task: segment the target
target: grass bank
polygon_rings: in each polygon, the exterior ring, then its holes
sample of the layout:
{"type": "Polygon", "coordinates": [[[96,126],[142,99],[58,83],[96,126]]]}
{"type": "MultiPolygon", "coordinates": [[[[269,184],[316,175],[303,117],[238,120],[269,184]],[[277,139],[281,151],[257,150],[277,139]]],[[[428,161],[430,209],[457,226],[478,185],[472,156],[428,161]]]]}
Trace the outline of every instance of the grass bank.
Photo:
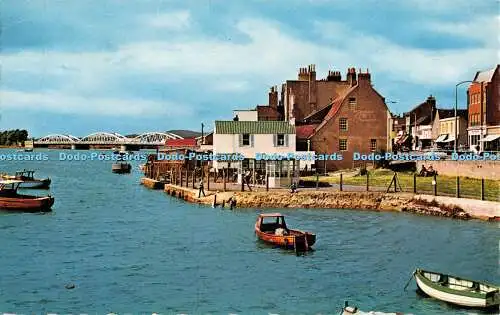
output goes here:
{"type": "MultiPolygon", "coordinates": [[[[460,196],[468,198],[477,199],[481,199],[481,179],[463,177],[459,178],[460,196]]],[[[380,190],[387,189],[391,182],[394,172],[387,170],[372,170],[368,172],[368,181],[371,188],[380,190]]],[[[437,189],[437,195],[448,196],[455,196],[456,192],[456,177],[438,175],[436,179],[437,189]]],[[[492,180],[484,179],[484,190],[485,200],[494,201],[500,201],[500,180],[492,180]]],[[[351,172],[346,172],[342,177],[343,185],[366,187],[367,175],[356,175],[351,172]]],[[[433,194],[434,188],[432,182],[434,177],[421,177],[417,176],[416,181],[417,193],[422,193],[433,194]]],[[[397,176],[402,189],[406,192],[413,192],[414,181],[414,177],[413,173],[407,172],[398,172],[397,176]]],[[[340,173],[336,173],[328,176],[319,176],[319,181],[340,185],[340,173]]],[[[316,181],[316,176],[310,176],[308,177],[302,177],[303,180],[316,181]]],[[[344,187],[344,190],[348,191],[350,187],[344,187]]]]}

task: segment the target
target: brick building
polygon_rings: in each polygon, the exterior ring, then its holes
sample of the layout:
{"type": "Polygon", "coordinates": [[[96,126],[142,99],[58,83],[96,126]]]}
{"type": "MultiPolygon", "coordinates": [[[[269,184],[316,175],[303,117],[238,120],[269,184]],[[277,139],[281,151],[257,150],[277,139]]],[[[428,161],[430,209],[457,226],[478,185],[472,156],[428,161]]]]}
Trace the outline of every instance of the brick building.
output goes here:
{"type": "Polygon", "coordinates": [[[357,73],[354,68],[349,68],[344,81],[339,71],[329,71],[326,78],[318,80],[314,64],[304,68],[299,68],[297,80],[288,80],[282,84],[280,100],[276,86],[272,88],[269,94],[269,106],[258,106],[259,120],[264,117],[268,118],[272,116],[288,121],[296,126],[297,150],[312,150],[319,154],[342,153],[343,160],[331,160],[316,166],[321,169],[325,168],[329,171],[348,168],[356,166],[353,162],[353,152],[366,153],[382,150],[390,150],[389,136],[391,131],[391,116],[384,99],[373,87],[371,81],[371,75],[368,71],[357,73]]]}
{"type": "Polygon", "coordinates": [[[469,87],[467,92],[468,96],[468,132],[469,144],[470,148],[478,146],[481,151],[486,150],[499,150],[500,130],[500,65],[497,65],[496,67],[487,71],[477,72],[473,80],[474,81],[469,87]]]}

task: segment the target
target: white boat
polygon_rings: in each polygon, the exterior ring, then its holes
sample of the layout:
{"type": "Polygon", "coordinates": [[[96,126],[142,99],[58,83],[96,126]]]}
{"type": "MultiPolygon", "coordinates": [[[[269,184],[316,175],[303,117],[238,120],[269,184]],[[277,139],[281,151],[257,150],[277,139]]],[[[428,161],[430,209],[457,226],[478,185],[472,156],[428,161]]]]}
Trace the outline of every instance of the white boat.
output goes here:
{"type": "Polygon", "coordinates": [[[348,302],[346,301],[344,306],[340,315],[403,315],[405,314],[400,312],[384,313],[386,312],[371,311],[367,312],[359,310],[357,307],[353,306],[348,306],[348,302]]]}
{"type": "Polygon", "coordinates": [[[498,308],[500,304],[500,290],[499,286],[482,282],[465,279],[459,277],[418,269],[414,273],[417,285],[419,289],[429,296],[439,300],[460,306],[482,308],[498,308]]]}

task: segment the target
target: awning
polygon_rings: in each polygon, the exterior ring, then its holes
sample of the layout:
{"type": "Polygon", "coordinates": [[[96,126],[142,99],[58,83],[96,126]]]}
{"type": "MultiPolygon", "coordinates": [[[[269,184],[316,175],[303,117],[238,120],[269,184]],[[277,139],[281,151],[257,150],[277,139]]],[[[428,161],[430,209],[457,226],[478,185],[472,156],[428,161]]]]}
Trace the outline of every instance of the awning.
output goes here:
{"type": "Polygon", "coordinates": [[[487,135],[486,137],[478,141],[483,142],[488,142],[493,141],[499,138],[500,138],[500,135],[487,135]]]}
{"type": "Polygon", "coordinates": [[[453,137],[451,137],[447,139],[441,142],[447,143],[455,141],[455,138],[453,137]]]}
{"type": "Polygon", "coordinates": [[[442,134],[444,135],[440,135],[435,141],[436,142],[445,142],[446,137],[447,139],[448,134],[442,134]]]}

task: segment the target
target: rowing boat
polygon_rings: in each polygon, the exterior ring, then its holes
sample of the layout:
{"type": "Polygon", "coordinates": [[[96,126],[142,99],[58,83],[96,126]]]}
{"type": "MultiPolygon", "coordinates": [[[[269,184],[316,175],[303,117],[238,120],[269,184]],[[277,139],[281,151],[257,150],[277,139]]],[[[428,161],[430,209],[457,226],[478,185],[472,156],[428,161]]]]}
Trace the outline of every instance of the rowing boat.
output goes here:
{"type": "Polygon", "coordinates": [[[471,280],[435,272],[417,269],[414,274],[417,285],[419,289],[429,296],[439,300],[460,306],[482,308],[490,308],[494,307],[498,308],[500,304],[500,287],[489,283],[471,280]]]}
{"type": "Polygon", "coordinates": [[[49,211],[54,203],[54,198],[50,196],[41,197],[29,195],[18,194],[17,191],[22,181],[18,180],[4,180],[0,182],[0,209],[4,210],[28,212],[40,212],[49,211]]]}

